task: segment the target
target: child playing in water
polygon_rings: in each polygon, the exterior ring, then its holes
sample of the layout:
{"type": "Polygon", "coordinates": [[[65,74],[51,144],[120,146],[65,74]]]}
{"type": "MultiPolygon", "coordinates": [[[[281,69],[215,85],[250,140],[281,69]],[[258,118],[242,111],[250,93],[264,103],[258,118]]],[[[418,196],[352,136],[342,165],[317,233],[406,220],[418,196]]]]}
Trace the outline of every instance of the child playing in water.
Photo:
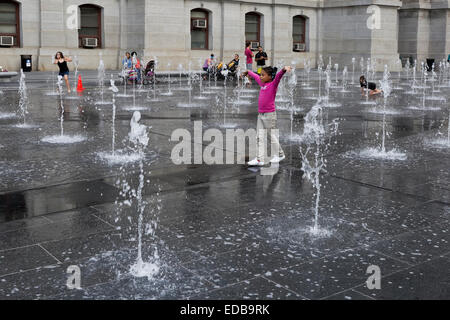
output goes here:
{"type": "Polygon", "coordinates": [[[263,166],[264,162],[265,146],[263,142],[265,137],[265,130],[270,130],[270,136],[271,144],[274,144],[278,153],[274,155],[270,162],[273,163],[278,163],[285,159],[285,155],[279,143],[278,136],[275,131],[277,116],[276,118],[275,100],[277,89],[281,79],[285,73],[291,71],[291,66],[285,66],[281,71],[277,73],[277,68],[271,67],[264,67],[259,75],[251,71],[247,71],[243,73],[243,76],[251,77],[260,85],[261,89],[259,94],[258,107],[257,134],[257,158],[254,159],[248,162],[248,166],[263,166]]]}
{"type": "Polygon", "coordinates": [[[69,57],[64,57],[63,53],[61,52],[57,52],[55,56],[54,63],[58,65],[60,71],[59,72],[59,76],[61,76],[65,81],[67,88],[67,92],[70,94],[71,90],[68,77],[69,75],[69,69],[67,65],[67,62],[72,62],[72,59],[69,57]]]}
{"type": "Polygon", "coordinates": [[[368,90],[370,90],[369,95],[373,95],[381,93],[382,91],[376,88],[376,84],[372,82],[367,83],[367,79],[366,81],[364,74],[360,77],[361,93],[363,97],[365,94],[363,89],[368,87],[368,90]]]}

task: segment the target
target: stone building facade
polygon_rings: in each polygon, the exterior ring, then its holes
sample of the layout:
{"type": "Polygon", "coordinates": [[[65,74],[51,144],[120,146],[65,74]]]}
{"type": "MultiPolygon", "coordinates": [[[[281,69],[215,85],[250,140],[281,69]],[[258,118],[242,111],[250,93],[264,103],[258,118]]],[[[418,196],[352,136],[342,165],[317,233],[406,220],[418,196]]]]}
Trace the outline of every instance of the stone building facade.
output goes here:
{"type": "Polygon", "coordinates": [[[341,65],[351,65],[352,57],[376,58],[379,70],[386,63],[393,69],[398,68],[399,57],[409,57],[420,60],[428,58],[443,59],[450,53],[450,0],[165,0],[0,0],[0,36],[5,37],[6,45],[0,46],[0,64],[11,70],[20,70],[20,55],[32,54],[33,70],[54,70],[51,59],[58,50],[66,55],[77,56],[80,64],[80,69],[96,69],[101,54],[107,69],[119,69],[125,51],[136,51],[144,62],[157,56],[160,69],[176,69],[181,62],[185,68],[190,61],[193,69],[199,69],[202,61],[213,52],[219,60],[230,61],[236,53],[243,55],[246,40],[251,40],[255,46],[259,43],[269,55],[269,64],[282,62],[289,63],[295,61],[301,67],[305,59],[310,59],[315,66],[321,54],[327,63],[329,57],[341,65]],[[12,36],[14,42],[12,46],[8,44],[12,36]]]}

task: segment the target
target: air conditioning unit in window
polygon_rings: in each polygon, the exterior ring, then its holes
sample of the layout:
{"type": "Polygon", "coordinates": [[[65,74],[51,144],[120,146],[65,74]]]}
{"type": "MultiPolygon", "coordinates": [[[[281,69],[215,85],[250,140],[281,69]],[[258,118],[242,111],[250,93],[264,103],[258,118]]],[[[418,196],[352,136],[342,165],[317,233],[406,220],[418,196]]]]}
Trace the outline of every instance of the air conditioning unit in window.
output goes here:
{"type": "Polygon", "coordinates": [[[12,36],[0,36],[0,46],[13,46],[14,44],[14,37],[12,36]]]}
{"type": "Polygon", "coordinates": [[[82,42],[83,47],[93,48],[98,47],[98,39],[96,38],[84,38],[83,37],[82,42]]]}
{"type": "Polygon", "coordinates": [[[205,19],[195,19],[197,20],[193,20],[193,26],[194,28],[198,28],[202,29],[207,28],[206,21],[205,19]]]}
{"type": "Polygon", "coordinates": [[[294,43],[294,51],[298,52],[302,52],[306,51],[306,44],[302,43],[294,43]]]}
{"type": "Polygon", "coordinates": [[[259,42],[251,42],[251,50],[257,50],[259,46],[259,42]]]}

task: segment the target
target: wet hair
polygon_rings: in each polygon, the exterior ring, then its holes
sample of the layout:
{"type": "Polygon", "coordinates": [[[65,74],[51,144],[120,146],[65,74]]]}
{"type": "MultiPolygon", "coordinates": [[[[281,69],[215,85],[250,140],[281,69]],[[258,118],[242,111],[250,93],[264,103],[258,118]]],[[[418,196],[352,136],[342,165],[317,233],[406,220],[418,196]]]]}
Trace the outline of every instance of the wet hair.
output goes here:
{"type": "Polygon", "coordinates": [[[278,70],[276,67],[268,66],[267,67],[263,67],[262,70],[264,70],[267,74],[271,76],[272,80],[274,79],[277,73],[277,69],[278,70]]]}
{"type": "Polygon", "coordinates": [[[246,43],[246,47],[249,47],[251,43],[248,41],[246,43]]]}
{"type": "Polygon", "coordinates": [[[214,54],[212,52],[210,56],[213,57],[214,57],[214,54]]]}
{"type": "Polygon", "coordinates": [[[137,53],[134,51],[131,53],[131,57],[132,56],[136,55],[137,58],[137,53]]]}
{"type": "Polygon", "coordinates": [[[360,83],[362,81],[365,81],[366,80],[364,75],[361,75],[360,79],[360,83]]]}
{"type": "Polygon", "coordinates": [[[64,59],[64,56],[62,52],[58,51],[55,55],[55,59],[59,59],[57,58],[58,52],[60,54],[60,58],[64,59]]]}

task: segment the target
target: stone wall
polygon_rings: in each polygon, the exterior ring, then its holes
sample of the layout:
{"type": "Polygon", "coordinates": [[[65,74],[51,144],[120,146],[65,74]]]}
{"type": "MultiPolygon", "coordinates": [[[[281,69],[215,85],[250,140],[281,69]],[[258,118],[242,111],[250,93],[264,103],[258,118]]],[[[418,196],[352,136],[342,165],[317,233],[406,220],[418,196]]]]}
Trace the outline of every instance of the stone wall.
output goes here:
{"type": "Polygon", "coordinates": [[[21,0],[21,32],[22,46],[18,48],[1,48],[3,65],[12,70],[20,69],[20,54],[29,54],[33,55],[33,70],[56,70],[51,60],[57,50],[63,51],[65,55],[77,56],[80,62],[80,69],[97,69],[100,53],[107,69],[118,69],[125,51],[136,51],[145,62],[156,57],[160,68],[176,70],[180,62],[186,68],[190,61],[192,69],[198,69],[203,61],[212,51],[221,60],[230,61],[237,52],[244,60],[245,24],[245,13],[256,12],[262,16],[262,44],[269,57],[269,64],[295,64],[302,68],[304,60],[310,58],[315,66],[320,53],[327,62],[329,57],[341,65],[351,65],[352,57],[376,58],[380,71],[387,62],[394,70],[399,56],[411,56],[420,60],[430,57],[441,59],[447,56],[450,51],[450,22],[449,0],[252,0],[36,0],[21,0]],[[78,48],[78,30],[67,28],[66,23],[70,16],[66,9],[71,5],[79,5],[89,3],[103,7],[103,48],[91,49],[78,48]],[[190,11],[196,8],[203,8],[209,12],[211,30],[210,47],[206,50],[190,50],[190,11]],[[307,52],[292,52],[292,19],[296,14],[307,17],[307,52]],[[379,6],[381,28],[368,28],[368,22],[372,14],[371,5],[379,6]]]}
{"type": "Polygon", "coordinates": [[[399,12],[399,52],[402,57],[410,57],[419,61],[423,61],[429,58],[435,59],[436,63],[440,60],[446,59],[450,52],[449,42],[450,44],[450,1],[446,0],[403,0],[402,6],[399,12]]]}

